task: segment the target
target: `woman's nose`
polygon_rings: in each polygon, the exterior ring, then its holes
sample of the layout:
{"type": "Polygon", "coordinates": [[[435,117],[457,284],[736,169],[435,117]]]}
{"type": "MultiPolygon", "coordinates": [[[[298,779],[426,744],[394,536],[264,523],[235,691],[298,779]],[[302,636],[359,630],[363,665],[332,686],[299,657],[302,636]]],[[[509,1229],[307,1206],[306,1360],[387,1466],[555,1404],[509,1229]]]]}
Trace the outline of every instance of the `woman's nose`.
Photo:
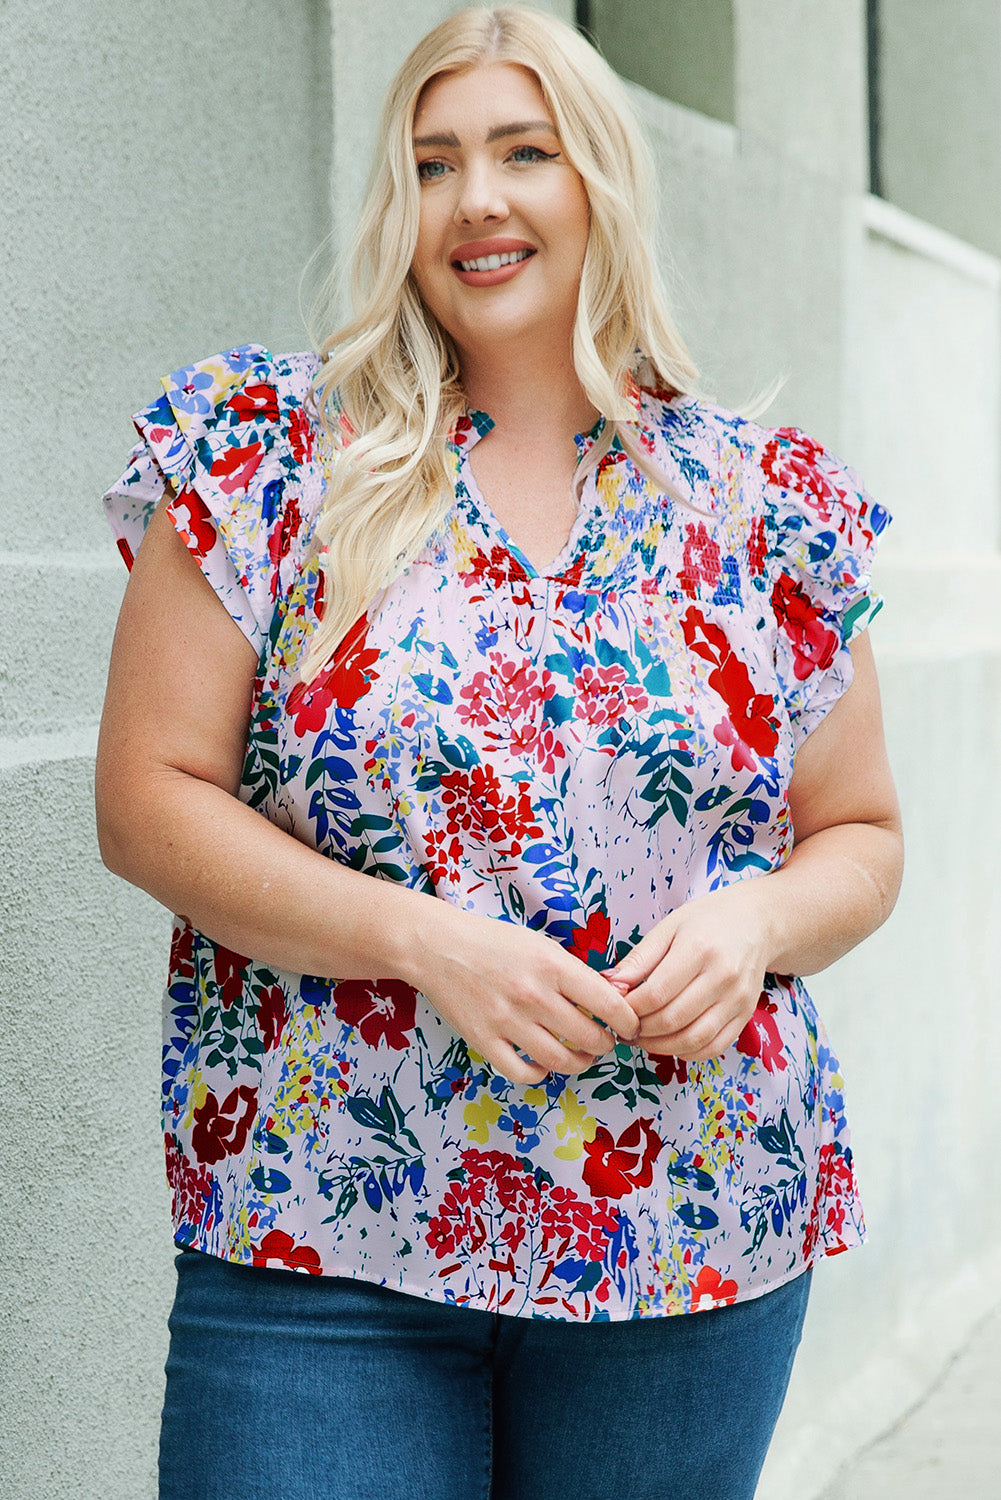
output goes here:
{"type": "Polygon", "coordinates": [[[495,172],[486,166],[470,168],[463,173],[454,219],[456,223],[474,223],[488,221],[501,221],[507,217],[509,211],[505,194],[495,172]]]}

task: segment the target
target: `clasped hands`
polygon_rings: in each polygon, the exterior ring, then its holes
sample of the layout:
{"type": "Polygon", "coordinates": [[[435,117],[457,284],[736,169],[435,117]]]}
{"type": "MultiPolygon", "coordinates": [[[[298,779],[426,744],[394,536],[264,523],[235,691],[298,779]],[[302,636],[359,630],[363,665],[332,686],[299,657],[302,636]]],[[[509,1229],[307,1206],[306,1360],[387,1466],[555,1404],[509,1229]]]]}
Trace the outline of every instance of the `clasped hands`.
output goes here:
{"type": "Polygon", "coordinates": [[[604,977],[624,995],[638,1022],[636,1034],[626,1040],[652,1054],[671,1054],[687,1061],[701,1061],[721,1054],[738,1038],[757,1006],[767,967],[767,946],[761,914],[746,901],[747,886],[735,886],[685,904],[660,922],[604,977]]]}
{"type": "Polygon", "coordinates": [[[551,939],[523,927],[467,913],[442,914],[451,924],[439,944],[426,948],[412,978],[438,1011],[495,1070],[516,1082],[536,1085],[550,1072],[573,1074],[583,1071],[621,1040],[649,1052],[697,1062],[722,1053],[739,1036],[758,1003],[768,962],[767,924],[752,881],[692,900],[662,920],[612,969],[599,974],[551,939]]]}

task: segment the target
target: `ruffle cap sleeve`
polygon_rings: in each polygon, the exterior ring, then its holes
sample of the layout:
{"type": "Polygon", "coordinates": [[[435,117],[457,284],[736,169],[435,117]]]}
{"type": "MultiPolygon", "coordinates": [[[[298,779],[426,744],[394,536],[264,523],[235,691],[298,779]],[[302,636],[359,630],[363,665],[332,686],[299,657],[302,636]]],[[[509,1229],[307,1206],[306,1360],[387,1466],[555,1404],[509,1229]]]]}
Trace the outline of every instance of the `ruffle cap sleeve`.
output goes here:
{"type": "Polygon", "coordinates": [[[140,438],[124,474],[103,498],[108,518],[129,568],[154,510],[170,488],[168,515],[226,609],[259,654],[267,637],[278,595],[289,581],[282,576],[293,565],[304,522],[302,468],[312,458],[315,430],[303,407],[315,360],[306,354],[275,361],[265,348],[251,344],[236,348],[179,370],[162,380],[163,394],[133,419],[140,438]]]}
{"type": "Polygon", "coordinates": [[[883,602],[871,589],[871,569],[877,538],[892,518],[868,493],[856,473],[815,440],[794,427],[765,432],[760,457],[764,499],[764,533],[768,549],[764,577],[776,623],[776,667],[797,746],[817,726],[852,681],[854,669],[848,643],[870,624],[883,602]]]}

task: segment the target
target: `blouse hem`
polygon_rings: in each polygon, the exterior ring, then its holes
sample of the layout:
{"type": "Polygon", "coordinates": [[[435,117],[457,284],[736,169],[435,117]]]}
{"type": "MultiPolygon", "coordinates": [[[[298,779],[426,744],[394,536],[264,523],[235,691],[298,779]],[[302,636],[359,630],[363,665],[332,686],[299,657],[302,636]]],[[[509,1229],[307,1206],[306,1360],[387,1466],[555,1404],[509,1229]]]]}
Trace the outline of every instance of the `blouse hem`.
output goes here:
{"type": "MultiPolygon", "coordinates": [[[[401,1279],[392,1284],[361,1272],[354,1266],[309,1268],[274,1262],[277,1258],[269,1258],[264,1265],[210,1248],[205,1243],[187,1242],[174,1237],[177,1249],[212,1255],[231,1264],[253,1268],[291,1271],[297,1274],[339,1278],[372,1284],[427,1301],[513,1317],[563,1322],[572,1321],[564,1315],[536,1309],[534,1305],[514,1312],[491,1305],[488,1299],[471,1296],[463,1302],[436,1293],[434,1284],[418,1285],[401,1279]]],[[[813,1257],[791,1269],[783,1275],[764,1284],[743,1288],[735,1297],[713,1299],[704,1294],[699,1300],[701,1305],[694,1309],[656,1307],[648,1310],[616,1311],[595,1303],[602,1316],[574,1318],[575,1322],[625,1322],[664,1317],[687,1316],[755,1300],[812,1271],[821,1260],[864,1246],[866,1235],[860,1233],[847,1236],[837,1242],[819,1244],[813,1257]]]]}

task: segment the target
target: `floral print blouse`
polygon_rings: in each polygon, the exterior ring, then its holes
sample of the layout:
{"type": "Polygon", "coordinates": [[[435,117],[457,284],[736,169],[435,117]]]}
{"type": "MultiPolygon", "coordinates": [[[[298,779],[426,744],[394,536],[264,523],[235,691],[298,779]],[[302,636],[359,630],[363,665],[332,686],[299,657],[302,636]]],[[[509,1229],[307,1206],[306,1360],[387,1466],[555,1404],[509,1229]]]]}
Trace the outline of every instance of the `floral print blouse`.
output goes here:
{"type": "MultiPolygon", "coordinates": [[[[315,356],[274,357],[250,344],[174,373],[135,423],[141,440],[105,505],[128,563],[169,480],[171,519],[222,602],[260,655],[240,797],[263,816],[337,861],[493,918],[543,931],[599,971],[613,964],[662,916],[690,898],[779,867],[793,847],[787,796],[795,750],[852,680],[848,641],[879,607],[867,592],[872,543],[887,519],[850,470],[798,429],[766,430],[695,397],[633,390],[640,441],[690,506],[669,499],[636,469],[616,441],[587,481],[566,548],[543,575],[512,543],[479,495],[467,456],[491,419],[472,411],[452,434],[456,495],[446,522],[350,634],[337,660],[305,687],[296,670],[316,620],[318,572],[309,545],[331,458],[308,397],[315,356]]],[[[163,1067],[164,1136],[177,1242],[236,1262],[363,1278],[424,1297],[506,1313],[585,1321],[681,1314],[758,1296],[863,1237],[839,1066],[800,979],[769,974],[753,1017],[725,1055],[696,1064],[619,1045],[583,1073],[524,1087],[495,1074],[415,989],[395,979],[345,980],[277,971],[176,922],[170,964],[163,1067]]],[[[582,456],[601,426],[577,440],[582,456]]]]}

